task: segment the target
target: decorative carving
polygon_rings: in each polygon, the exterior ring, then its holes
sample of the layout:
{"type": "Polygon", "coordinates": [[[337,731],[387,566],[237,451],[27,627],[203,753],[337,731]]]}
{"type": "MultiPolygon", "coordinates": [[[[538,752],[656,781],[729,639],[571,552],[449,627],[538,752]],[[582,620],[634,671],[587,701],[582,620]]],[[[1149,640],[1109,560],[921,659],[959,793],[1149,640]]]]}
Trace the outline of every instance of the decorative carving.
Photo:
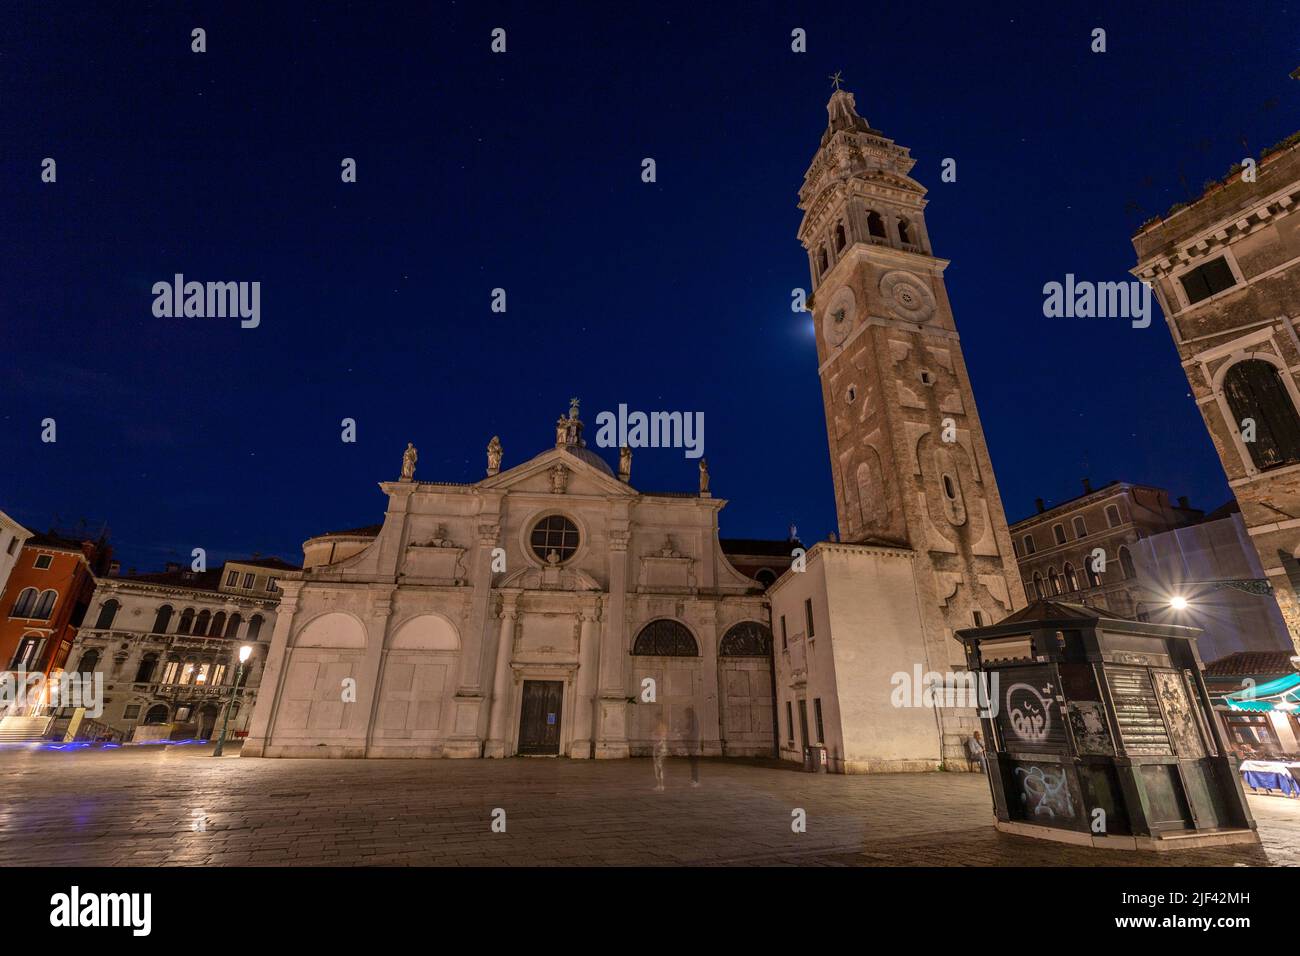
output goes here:
{"type": "Polygon", "coordinates": [[[503,452],[503,448],[498,436],[493,436],[487,447],[487,476],[494,476],[499,473],[503,452]]]}
{"type": "Polygon", "coordinates": [[[922,281],[912,274],[901,271],[891,271],[881,278],[880,291],[887,307],[897,318],[919,324],[929,320],[934,314],[936,306],[934,295],[922,281]]]}
{"type": "Polygon", "coordinates": [[[562,494],[566,493],[570,471],[563,463],[558,463],[549,470],[551,482],[551,489],[553,494],[562,494]]]}
{"type": "Polygon", "coordinates": [[[619,459],[618,478],[621,482],[628,483],[630,480],[630,474],[632,458],[632,452],[630,447],[624,446],[620,448],[619,459]]]}
{"type": "Polygon", "coordinates": [[[707,459],[701,457],[699,465],[699,493],[701,497],[710,497],[709,488],[709,483],[710,479],[707,462],[707,459]]]}
{"type": "Polygon", "coordinates": [[[414,477],[418,457],[418,453],[413,443],[409,442],[403,456],[403,460],[401,472],[401,481],[412,481],[414,477]]]}

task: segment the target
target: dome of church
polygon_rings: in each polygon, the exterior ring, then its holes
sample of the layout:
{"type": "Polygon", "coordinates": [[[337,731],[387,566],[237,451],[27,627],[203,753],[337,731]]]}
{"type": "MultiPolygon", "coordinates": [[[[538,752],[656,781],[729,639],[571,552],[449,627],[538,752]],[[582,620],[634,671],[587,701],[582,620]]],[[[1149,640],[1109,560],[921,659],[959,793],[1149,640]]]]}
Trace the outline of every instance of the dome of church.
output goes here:
{"type": "Polygon", "coordinates": [[[598,454],[584,446],[565,446],[564,450],[568,453],[601,470],[608,475],[614,477],[614,472],[610,465],[598,454]]]}

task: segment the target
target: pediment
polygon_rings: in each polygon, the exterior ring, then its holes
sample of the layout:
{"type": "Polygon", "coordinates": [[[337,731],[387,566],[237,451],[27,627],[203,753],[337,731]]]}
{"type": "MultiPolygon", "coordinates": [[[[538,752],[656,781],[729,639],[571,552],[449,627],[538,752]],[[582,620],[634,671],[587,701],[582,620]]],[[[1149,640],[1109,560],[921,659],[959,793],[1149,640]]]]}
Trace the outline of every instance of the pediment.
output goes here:
{"type": "Polygon", "coordinates": [[[637,493],[628,485],[576,455],[559,448],[552,448],[527,461],[478,483],[477,487],[509,493],[592,495],[606,496],[612,494],[634,498],[637,493]]]}

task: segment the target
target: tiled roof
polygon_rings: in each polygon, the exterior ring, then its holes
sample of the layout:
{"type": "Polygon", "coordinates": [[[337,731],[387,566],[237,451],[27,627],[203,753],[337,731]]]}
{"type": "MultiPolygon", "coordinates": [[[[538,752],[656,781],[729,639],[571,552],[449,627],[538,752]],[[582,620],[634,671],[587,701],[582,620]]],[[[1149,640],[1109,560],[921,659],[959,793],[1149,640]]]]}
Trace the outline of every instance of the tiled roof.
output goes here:
{"type": "Polygon", "coordinates": [[[1207,678],[1272,675],[1281,675],[1293,672],[1297,669],[1291,662],[1291,651],[1240,651],[1225,656],[1206,665],[1204,673],[1207,678]]]}
{"type": "Polygon", "coordinates": [[[284,561],[277,557],[263,557],[261,558],[239,559],[232,559],[226,563],[233,563],[276,570],[294,571],[301,570],[300,566],[284,561]]]}
{"type": "Polygon", "coordinates": [[[376,537],[382,528],[382,523],[348,529],[331,531],[315,536],[318,537],[343,536],[376,537]]]}
{"type": "Polygon", "coordinates": [[[723,552],[730,555],[757,555],[789,557],[793,548],[804,546],[797,539],[789,540],[752,539],[730,538],[719,538],[720,544],[723,552]]]}
{"type": "Polygon", "coordinates": [[[29,547],[40,547],[82,552],[83,542],[78,540],[47,532],[36,532],[24,544],[29,547]]]}
{"type": "Polygon", "coordinates": [[[136,574],[121,575],[117,580],[146,584],[154,584],[208,591],[217,591],[220,585],[221,569],[211,569],[203,572],[195,572],[187,570],[181,570],[136,574]]]}

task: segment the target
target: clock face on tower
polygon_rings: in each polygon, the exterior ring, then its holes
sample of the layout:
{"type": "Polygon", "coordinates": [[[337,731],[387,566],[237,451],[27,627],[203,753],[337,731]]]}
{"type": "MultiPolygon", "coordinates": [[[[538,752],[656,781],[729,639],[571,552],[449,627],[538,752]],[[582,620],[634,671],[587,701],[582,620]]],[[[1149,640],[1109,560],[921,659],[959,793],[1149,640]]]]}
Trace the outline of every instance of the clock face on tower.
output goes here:
{"type": "Polygon", "coordinates": [[[843,286],[831,300],[823,319],[823,335],[829,347],[838,347],[846,340],[853,328],[856,311],[856,301],[851,289],[843,286]]]}

